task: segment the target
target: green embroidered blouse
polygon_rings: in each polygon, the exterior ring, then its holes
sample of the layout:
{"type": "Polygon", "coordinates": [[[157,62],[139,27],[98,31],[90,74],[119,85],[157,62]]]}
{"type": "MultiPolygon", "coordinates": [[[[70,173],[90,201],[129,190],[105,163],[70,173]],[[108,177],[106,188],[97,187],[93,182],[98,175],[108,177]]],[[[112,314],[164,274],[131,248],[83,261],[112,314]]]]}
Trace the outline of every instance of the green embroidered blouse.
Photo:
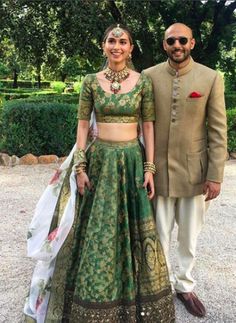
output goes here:
{"type": "Polygon", "coordinates": [[[78,119],[83,120],[89,120],[93,109],[95,113],[97,122],[112,123],[129,123],[138,122],[140,118],[143,122],[148,121],[155,121],[154,100],[151,79],[141,72],[139,79],[133,89],[127,93],[116,94],[105,92],[100,85],[95,74],[88,74],[85,78],[81,87],[79,104],[78,115],[78,119]]]}

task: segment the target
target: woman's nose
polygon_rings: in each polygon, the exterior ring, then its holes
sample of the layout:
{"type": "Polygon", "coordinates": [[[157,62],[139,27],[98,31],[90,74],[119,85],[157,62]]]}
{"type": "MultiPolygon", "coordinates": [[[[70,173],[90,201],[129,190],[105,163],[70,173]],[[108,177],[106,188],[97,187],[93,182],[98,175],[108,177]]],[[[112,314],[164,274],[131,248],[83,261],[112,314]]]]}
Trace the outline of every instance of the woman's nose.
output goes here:
{"type": "Polygon", "coordinates": [[[120,46],[119,42],[117,42],[119,41],[115,42],[114,47],[115,48],[119,48],[120,46]]]}

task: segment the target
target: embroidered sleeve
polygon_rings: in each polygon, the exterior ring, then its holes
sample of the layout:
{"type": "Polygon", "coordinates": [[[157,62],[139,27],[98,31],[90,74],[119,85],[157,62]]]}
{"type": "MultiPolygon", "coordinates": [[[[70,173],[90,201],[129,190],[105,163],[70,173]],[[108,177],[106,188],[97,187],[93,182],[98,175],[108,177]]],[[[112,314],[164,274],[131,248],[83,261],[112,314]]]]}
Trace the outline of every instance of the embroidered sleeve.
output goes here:
{"type": "Polygon", "coordinates": [[[93,97],[91,85],[91,79],[90,75],[86,75],[86,76],[83,81],[80,92],[79,104],[78,111],[78,119],[81,120],[90,120],[91,112],[92,114],[93,104],[93,97]]]}
{"type": "Polygon", "coordinates": [[[143,82],[142,98],[141,111],[142,122],[149,121],[155,121],[155,116],[154,97],[153,92],[152,81],[148,76],[143,73],[142,72],[143,82]]]}

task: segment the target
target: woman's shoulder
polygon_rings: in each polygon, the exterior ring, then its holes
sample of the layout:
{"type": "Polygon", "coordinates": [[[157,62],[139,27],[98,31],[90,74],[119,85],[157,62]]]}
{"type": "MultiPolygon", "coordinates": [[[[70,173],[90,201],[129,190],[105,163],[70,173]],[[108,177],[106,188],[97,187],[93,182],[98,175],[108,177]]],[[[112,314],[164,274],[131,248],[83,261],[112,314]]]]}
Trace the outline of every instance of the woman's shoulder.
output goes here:
{"type": "Polygon", "coordinates": [[[94,73],[90,74],[86,74],[83,80],[83,82],[87,82],[88,83],[94,80],[96,76],[96,74],[94,73]]]}
{"type": "Polygon", "coordinates": [[[92,89],[94,88],[94,84],[96,79],[96,75],[94,72],[93,74],[89,74],[85,75],[85,76],[82,81],[82,88],[88,89],[92,89]]]}
{"type": "Polygon", "coordinates": [[[143,70],[140,75],[140,77],[143,81],[145,83],[151,83],[152,81],[150,77],[150,75],[149,77],[146,73],[145,74],[143,70]]]}

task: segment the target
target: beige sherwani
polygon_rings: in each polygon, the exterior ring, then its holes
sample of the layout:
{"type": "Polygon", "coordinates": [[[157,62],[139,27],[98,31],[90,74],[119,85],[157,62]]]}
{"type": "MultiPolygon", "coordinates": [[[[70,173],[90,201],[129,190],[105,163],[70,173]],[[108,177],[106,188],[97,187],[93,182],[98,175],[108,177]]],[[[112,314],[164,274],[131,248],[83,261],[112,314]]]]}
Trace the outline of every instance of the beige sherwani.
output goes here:
{"type": "Polygon", "coordinates": [[[223,176],[224,163],[226,156],[226,120],[224,98],[224,88],[222,79],[217,72],[207,67],[192,61],[177,74],[175,70],[166,62],[147,69],[145,73],[152,78],[155,98],[156,115],[155,134],[155,161],[157,165],[158,173],[156,177],[156,192],[158,195],[176,197],[184,197],[202,194],[203,183],[206,179],[217,182],[222,182],[223,176]],[[201,97],[191,98],[190,94],[194,92],[201,95],[201,97]]]}
{"type": "Polygon", "coordinates": [[[179,291],[185,292],[192,291],[194,284],[194,280],[191,275],[195,254],[197,237],[204,221],[205,208],[203,194],[203,183],[208,180],[222,183],[224,164],[226,157],[226,137],[227,131],[224,98],[224,88],[222,78],[216,71],[195,62],[191,59],[188,65],[177,72],[169,65],[168,61],[150,68],[144,71],[153,80],[156,113],[155,134],[155,162],[158,170],[155,180],[156,198],[157,227],[167,258],[172,229],[176,220],[179,227],[178,237],[179,245],[177,258],[179,269],[175,276],[175,288],[179,291]]]}

